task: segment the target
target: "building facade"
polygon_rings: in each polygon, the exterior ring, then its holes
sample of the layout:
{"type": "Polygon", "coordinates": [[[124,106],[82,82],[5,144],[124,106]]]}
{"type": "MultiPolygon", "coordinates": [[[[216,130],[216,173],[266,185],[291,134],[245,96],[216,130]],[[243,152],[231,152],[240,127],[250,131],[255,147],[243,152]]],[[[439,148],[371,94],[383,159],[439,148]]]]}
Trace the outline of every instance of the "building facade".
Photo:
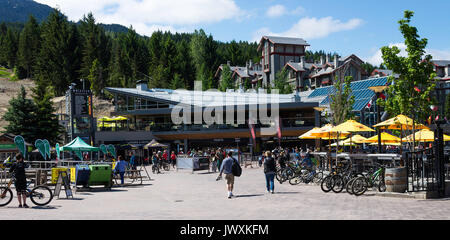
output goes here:
{"type": "Polygon", "coordinates": [[[300,62],[301,57],[306,55],[306,47],[310,46],[306,41],[300,38],[272,37],[274,36],[263,36],[258,46],[258,51],[261,55],[263,70],[263,76],[261,85],[265,88],[274,86],[274,81],[277,73],[283,69],[287,63],[292,62],[300,62]]]}
{"type": "Polygon", "coordinates": [[[224,93],[219,92],[157,89],[147,89],[147,84],[139,84],[135,89],[115,88],[104,89],[114,95],[115,111],[110,115],[117,116],[125,116],[129,120],[115,127],[105,128],[98,126],[95,136],[96,144],[127,144],[143,145],[154,139],[172,146],[172,149],[180,148],[185,149],[208,147],[240,146],[244,151],[254,144],[256,150],[270,149],[267,144],[274,144],[269,147],[278,146],[279,139],[283,144],[290,143],[300,145],[299,136],[317,126],[321,114],[313,109],[318,106],[317,102],[302,102],[292,94],[278,95],[232,91],[224,93]],[[253,124],[249,124],[252,116],[261,116],[261,109],[264,108],[268,110],[267,116],[271,116],[276,107],[279,111],[279,119],[275,122],[268,122],[257,121],[253,124]],[[207,124],[206,113],[214,108],[212,116],[217,117],[217,121],[207,124]],[[183,123],[174,121],[174,116],[183,116],[183,123]],[[176,113],[178,107],[183,107],[182,113],[176,113]],[[269,133],[264,129],[276,130],[269,133]],[[197,116],[204,120],[196,121],[197,116]],[[185,111],[188,117],[184,116],[185,111]]]}

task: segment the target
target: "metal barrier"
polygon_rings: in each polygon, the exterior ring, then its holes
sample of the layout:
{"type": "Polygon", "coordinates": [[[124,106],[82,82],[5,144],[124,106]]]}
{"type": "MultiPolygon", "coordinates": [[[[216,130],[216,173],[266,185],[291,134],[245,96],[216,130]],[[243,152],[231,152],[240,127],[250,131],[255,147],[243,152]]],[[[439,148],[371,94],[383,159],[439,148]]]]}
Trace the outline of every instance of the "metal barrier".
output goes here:
{"type": "Polygon", "coordinates": [[[407,169],[408,175],[408,192],[429,191],[435,191],[437,183],[436,176],[437,178],[436,172],[434,148],[413,152],[407,152],[405,161],[407,169]]]}

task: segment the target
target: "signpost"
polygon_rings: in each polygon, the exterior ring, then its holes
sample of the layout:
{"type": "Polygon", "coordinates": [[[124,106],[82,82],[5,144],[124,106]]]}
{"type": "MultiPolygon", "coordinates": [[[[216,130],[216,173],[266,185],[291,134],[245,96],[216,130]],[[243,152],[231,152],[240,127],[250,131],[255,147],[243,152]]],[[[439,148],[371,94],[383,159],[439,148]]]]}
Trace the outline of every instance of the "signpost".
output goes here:
{"type": "Polygon", "coordinates": [[[54,192],[54,196],[57,196],[59,199],[60,192],[63,185],[64,185],[65,193],[67,198],[72,197],[73,199],[72,189],[71,191],[70,183],[68,177],[67,172],[63,171],[61,172],[59,172],[58,180],[57,181],[54,192]]]}

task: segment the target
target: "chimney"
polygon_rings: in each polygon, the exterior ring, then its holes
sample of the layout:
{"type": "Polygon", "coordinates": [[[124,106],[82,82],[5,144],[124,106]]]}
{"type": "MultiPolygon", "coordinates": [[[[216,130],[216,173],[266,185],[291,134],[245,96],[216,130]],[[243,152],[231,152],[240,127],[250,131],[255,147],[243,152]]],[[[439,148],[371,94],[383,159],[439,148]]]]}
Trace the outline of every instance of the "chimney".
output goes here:
{"type": "Polygon", "coordinates": [[[324,57],[322,56],[320,56],[320,65],[324,65],[325,64],[324,61],[324,57]]]}
{"type": "Polygon", "coordinates": [[[339,66],[338,57],[337,55],[336,55],[334,55],[334,67],[335,69],[339,67],[338,64],[339,66]]]}
{"type": "Polygon", "coordinates": [[[254,66],[253,67],[253,62],[250,58],[249,63],[249,67],[252,71],[254,66]]]}
{"type": "Polygon", "coordinates": [[[326,57],[326,63],[330,63],[330,55],[327,54],[326,57]]]}
{"type": "Polygon", "coordinates": [[[251,65],[247,62],[246,65],[245,72],[248,76],[249,74],[249,65],[251,65]]]}
{"type": "Polygon", "coordinates": [[[305,69],[305,57],[303,56],[299,59],[301,60],[300,63],[302,64],[300,64],[303,69],[305,69]]]}

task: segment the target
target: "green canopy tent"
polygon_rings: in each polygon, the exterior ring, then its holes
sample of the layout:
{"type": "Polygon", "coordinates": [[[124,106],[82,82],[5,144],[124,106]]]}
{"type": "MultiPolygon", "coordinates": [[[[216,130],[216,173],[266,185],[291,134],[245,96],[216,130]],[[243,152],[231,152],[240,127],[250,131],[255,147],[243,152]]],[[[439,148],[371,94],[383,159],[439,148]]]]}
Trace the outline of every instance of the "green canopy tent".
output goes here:
{"type": "MultiPolygon", "coordinates": [[[[60,151],[73,151],[77,153],[86,152],[99,152],[100,150],[101,149],[97,147],[93,147],[84,142],[80,137],[75,138],[73,141],[62,147],[61,147],[60,151]]],[[[82,156],[80,157],[81,156],[77,154],[83,161],[82,156]]]]}

